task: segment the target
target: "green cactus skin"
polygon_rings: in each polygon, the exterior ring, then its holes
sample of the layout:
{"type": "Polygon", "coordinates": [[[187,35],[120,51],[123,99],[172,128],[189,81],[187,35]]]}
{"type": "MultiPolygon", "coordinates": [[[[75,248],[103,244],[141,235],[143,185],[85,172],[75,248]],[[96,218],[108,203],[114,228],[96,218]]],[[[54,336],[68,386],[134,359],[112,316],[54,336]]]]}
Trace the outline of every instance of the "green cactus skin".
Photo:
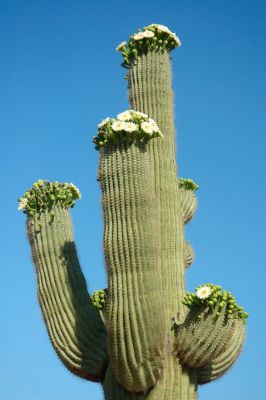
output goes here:
{"type": "MultiPolygon", "coordinates": [[[[171,69],[170,56],[162,42],[157,46],[147,46],[138,52],[133,47],[134,60],[127,63],[130,105],[132,109],[146,114],[158,124],[162,137],[154,137],[141,145],[136,141],[116,140],[97,144],[100,154],[99,171],[104,219],[104,247],[106,267],[108,276],[108,293],[104,302],[98,295],[90,297],[78,260],[73,237],[72,225],[67,208],[75,205],[69,193],[69,184],[60,186],[64,193],[51,197],[57,185],[44,182],[52,191],[47,200],[42,180],[20,199],[20,207],[27,215],[27,230],[37,274],[38,296],[47,330],[54,349],[66,367],[77,376],[103,384],[105,400],[196,400],[198,385],[210,382],[220,377],[231,367],[239,355],[244,342],[245,328],[243,321],[225,318],[224,311],[219,309],[220,315],[209,314],[199,319],[194,318],[193,310],[188,311],[189,300],[185,300],[185,272],[193,260],[193,248],[184,238],[184,225],[194,217],[197,204],[195,192],[198,186],[190,179],[177,178],[177,174],[171,69]]],[[[80,198],[80,192],[71,184],[76,198],[80,198]]],[[[140,40],[137,44],[139,50],[142,45],[140,40]]]]}
{"type": "Polygon", "coordinates": [[[36,267],[38,290],[38,297],[44,319],[51,342],[60,359],[69,370],[80,377],[97,382],[102,381],[107,362],[106,355],[106,335],[104,326],[98,312],[92,303],[88,294],[85,281],[80,268],[73,239],[72,225],[68,210],[59,206],[53,206],[52,210],[36,213],[33,217],[27,216],[27,233],[31,245],[33,261],[36,267]]]}
{"type": "Polygon", "coordinates": [[[179,363],[175,362],[174,358],[170,358],[167,364],[168,368],[164,370],[163,376],[158,380],[153,389],[140,393],[129,392],[120,385],[117,382],[114,378],[111,368],[108,366],[103,384],[105,399],[110,400],[149,400],[186,399],[188,400],[196,398],[197,376],[197,371],[196,369],[188,371],[186,367],[182,367],[179,363]]]}
{"type": "Polygon", "coordinates": [[[139,392],[146,390],[155,384],[161,373],[163,367],[166,342],[166,327],[164,330],[164,310],[162,306],[162,298],[158,295],[162,290],[159,265],[160,258],[159,247],[160,238],[159,223],[155,201],[154,166],[145,147],[139,147],[134,144],[130,145],[122,141],[117,144],[109,145],[107,149],[102,149],[99,168],[99,179],[102,190],[102,203],[104,215],[104,244],[106,264],[108,273],[108,297],[106,307],[106,327],[108,335],[108,351],[112,367],[118,381],[128,390],[139,392]]]}
{"type": "Polygon", "coordinates": [[[188,223],[193,217],[196,211],[197,207],[197,199],[195,195],[194,191],[181,188],[179,188],[180,197],[181,205],[181,212],[183,219],[184,224],[188,223]]]}
{"type": "MultiPolygon", "coordinates": [[[[156,196],[160,217],[161,240],[160,244],[161,254],[160,266],[163,289],[162,295],[165,299],[165,324],[168,328],[168,350],[165,369],[165,379],[172,379],[172,388],[180,384],[180,373],[182,376],[182,368],[177,357],[173,354],[174,338],[171,331],[172,319],[177,314],[183,320],[185,311],[181,301],[185,291],[184,270],[184,229],[180,203],[180,192],[176,183],[177,166],[175,159],[175,137],[170,57],[168,52],[151,52],[141,56],[129,70],[129,97],[132,108],[145,113],[155,120],[164,136],[164,141],[154,140],[149,145],[149,150],[154,159],[156,196]]],[[[196,385],[193,379],[194,371],[186,370],[187,379],[183,379],[182,386],[184,393],[182,397],[168,393],[163,395],[162,399],[172,399],[193,400],[196,396],[196,385]],[[188,398],[185,393],[190,393],[188,398]]]]}
{"type": "MultiPolygon", "coordinates": [[[[181,213],[179,195],[176,183],[177,168],[175,158],[175,135],[173,115],[173,102],[170,59],[168,52],[151,52],[138,58],[136,65],[132,65],[129,71],[129,97],[132,108],[147,114],[156,121],[164,136],[164,140],[154,140],[149,143],[149,150],[154,160],[156,204],[159,210],[161,239],[160,244],[160,250],[161,256],[160,267],[164,291],[166,314],[166,323],[170,326],[173,316],[177,313],[184,317],[184,308],[181,301],[185,291],[184,278],[184,246],[183,223],[181,213]]],[[[172,338],[168,337],[171,343],[172,338]]]]}
{"type": "Polygon", "coordinates": [[[195,257],[193,248],[189,242],[185,241],[184,246],[184,265],[187,269],[193,262],[195,257]]]}
{"type": "Polygon", "coordinates": [[[229,344],[227,344],[227,349],[222,352],[218,357],[214,358],[211,364],[201,367],[197,369],[198,375],[198,384],[205,384],[210,382],[220,377],[234,364],[241,352],[244,343],[245,337],[245,331],[243,323],[235,332],[229,344]]]}
{"type": "Polygon", "coordinates": [[[218,317],[216,313],[220,309],[217,307],[211,312],[207,311],[199,321],[197,312],[190,311],[186,319],[183,324],[177,327],[177,335],[176,343],[178,356],[184,364],[194,368],[197,368],[209,365],[223,354],[231,344],[240,337],[243,338],[243,333],[245,330],[245,321],[236,319],[227,320],[225,312],[225,308],[220,311],[218,317]]]}

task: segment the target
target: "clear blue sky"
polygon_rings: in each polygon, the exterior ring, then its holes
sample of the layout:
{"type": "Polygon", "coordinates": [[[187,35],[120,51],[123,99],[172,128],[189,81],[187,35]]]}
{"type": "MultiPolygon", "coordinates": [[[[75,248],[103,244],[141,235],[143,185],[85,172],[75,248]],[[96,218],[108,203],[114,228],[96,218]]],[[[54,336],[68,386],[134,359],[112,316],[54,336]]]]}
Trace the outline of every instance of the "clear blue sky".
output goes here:
{"type": "Polygon", "coordinates": [[[91,292],[106,285],[102,251],[102,213],[100,207],[100,192],[96,180],[98,157],[90,141],[101,118],[114,115],[128,108],[125,75],[114,47],[138,28],[154,22],[169,26],[182,39],[182,47],[173,52],[173,65],[176,123],[178,134],[178,163],[181,176],[191,177],[201,186],[198,192],[199,208],[195,218],[186,229],[186,236],[194,247],[197,257],[187,275],[187,286],[191,290],[199,283],[214,282],[233,292],[239,302],[250,312],[246,346],[235,367],[220,380],[199,389],[199,400],[262,400],[265,396],[265,270],[265,210],[266,198],[265,83],[266,1],[228,0],[103,1],[67,0],[8,1],[0,0],[0,160],[2,215],[1,317],[0,399],[9,400],[72,400],[103,399],[100,386],[75,378],[60,364],[49,343],[36,299],[35,274],[25,233],[25,216],[17,211],[17,198],[38,178],[74,182],[84,195],[73,211],[76,239],[83,268],[91,292]]]}

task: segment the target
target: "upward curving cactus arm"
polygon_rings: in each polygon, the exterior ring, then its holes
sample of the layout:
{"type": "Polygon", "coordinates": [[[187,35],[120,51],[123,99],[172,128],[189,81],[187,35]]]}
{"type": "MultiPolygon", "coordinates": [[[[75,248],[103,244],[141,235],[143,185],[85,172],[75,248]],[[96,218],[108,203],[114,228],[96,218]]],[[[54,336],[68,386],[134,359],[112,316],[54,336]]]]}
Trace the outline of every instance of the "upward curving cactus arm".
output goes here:
{"type": "Polygon", "coordinates": [[[190,179],[187,179],[182,178],[178,179],[178,187],[179,191],[180,199],[181,212],[184,224],[188,223],[193,217],[196,211],[197,205],[197,199],[195,195],[195,191],[198,189],[198,185],[190,179]]]}
{"type": "Polygon", "coordinates": [[[27,213],[27,232],[31,248],[33,260],[36,268],[38,288],[38,296],[43,316],[51,342],[56,352],[63,363],[71,372],[80,377],[93,381],[103,381],[106,366],[106,335],[104,326],[97,310],[92,303],[86,287],[86,283],[80,267],[74,242],[72,224],[67,208],[74,206],[75,198],[79,197],[79,193],[73,185],[52,183],[45,181],[39,181],[20,200],[20,207],[27,213]]]}
{"type": "Polygon", "coordinates": [[[240,353],[244,341],[246,326],[246,319],[249,315],[237,304],[233,295],[225,290],[221,290],[221,286],[210,284],[205,284],[196,288],[196,293],[188,293],[183,302],[190,310],[184,322],[180,326],[176,325],[176,350],[178,355],[184,364],[198,370],[198,383],[203,384],[216,379],[227,371],[235,361],[240,353]]]}
{"type": "Polygon", "coordinates": [[[227,372],[232,366],[236,361],[240,354],[243,347],[244,342],[245,338],[245,330],[243,324],[240,330],[236,330],[232,338],[225,351],[217,357],[213,359],[211,363],[202,367],[198,368],[197,372],[198,380],[198,384],[205,384],[213,381],[214,380],[219,378],[227,372]]]}

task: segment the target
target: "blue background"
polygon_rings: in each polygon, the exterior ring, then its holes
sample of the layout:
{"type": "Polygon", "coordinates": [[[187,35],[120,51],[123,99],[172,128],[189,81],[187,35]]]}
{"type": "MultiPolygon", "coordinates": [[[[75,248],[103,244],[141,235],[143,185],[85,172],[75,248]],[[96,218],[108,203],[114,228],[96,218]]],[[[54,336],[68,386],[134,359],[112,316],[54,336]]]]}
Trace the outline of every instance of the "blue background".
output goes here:
{"type": "Polygon", "coordinates": [[[98,155],[90,141],[100,120],[128,108],[125,72],[120,66],[121,58],[114,48],[138,28],[154,22],[169,26],[181,39],[182,47],[173,52],[173,65],[176,123],[178,134],[178,154],[179,176],[192,177],[200,186],[198,193],[199,207],[196,217],[186,228],[186,235],[196,251],[197,258],[187,274],[187,286],[191,291],[198,283],[211,282],[220,284],[234,293],[239,303],[250,312],[246,345],[237,363],[222,379],[199,388],[199,399],[204,400],[259,400],[266,398],[264,384],[265,376],[265,206],[266,202],[265,153],[265,44],[266,2],[257,0],[181,1],[93,1],[86,0],[0,1],[0,97],[1,227],[1,329],[0,398],[7,400],[68,400],[103,399],[100,386],[74,377],[60,363],[53,351],[45,331],[36,297],[35,274],[25,233],[25,216],[17,211],[17,199],[38,178],[73,182],[81,189],[82,199],[73,211],[76,239],[83,268],[90,291],[106,286],[102,249],[103,228],[99,186],[96,181],[98,155]]]}

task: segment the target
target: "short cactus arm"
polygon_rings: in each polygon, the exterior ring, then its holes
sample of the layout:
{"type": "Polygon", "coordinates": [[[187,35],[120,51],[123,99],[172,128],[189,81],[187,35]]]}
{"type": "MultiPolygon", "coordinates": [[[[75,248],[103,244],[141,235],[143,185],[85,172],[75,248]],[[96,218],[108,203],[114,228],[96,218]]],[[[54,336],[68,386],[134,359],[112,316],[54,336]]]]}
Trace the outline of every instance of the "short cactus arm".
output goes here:
{"type": "Polygon", "coordinates": [[[193,248],[189,242],[185,241],[184,244],[184,264],[187,269],[193,262],[195,257],[193,248]]]}
{"type": "Polygon", "coordinates": [[[237,358],[242,348],[244,340],[246,328],[246,319],[249,315],[237,303],[232,293],[225,290],[221,290],[221,286],[210,284],[196,287],[196,293],[188,293],[183,301],[190,309],[184,322],[179,325],[175,325],[176,333],[176,351],[183,364],[196,369],[198,376],[198,383],[203,384],[218,378],[230,368],[237,358]]]}
{"type": "Polygon", "coordinates": [[[69,213],[67,209],[58,205],[49,210],[41,211],[27,217],[27,232],[31,247],[33,259],[36,268],[38,288],[38,296],[45,323],[53,346],[60,359],[71,372],[83,378],[93,381],[103,381],[106,364],[106,336],[104,326],[97,310],[92,303],[86,288],[86,283],[80,267],[73,238],[72,226],[69,213]]]}
{"type": "Polygon", "coordinates": [[[210,364],[197,369],[198,377],[198,384],[205,384],[219,378],[229,370],[235,362],[239,356],[241,352],[244,343],[245,337],[245,331],[246,330],[242,329],[236,332],[228,347],[225,352],[224,352],[219,356],[214,359],[210,364]]]}
{"type": "Polygon", "coordinates": [[[197,185],[190,179],[179,178],[177,182],[179,191],[181,210],[181,212],[184,224],[188,223],[193,217],[196,211],[197,207],[197,199],[195,193],[195,192],[198,188],[198,185],[197,185]]]}

